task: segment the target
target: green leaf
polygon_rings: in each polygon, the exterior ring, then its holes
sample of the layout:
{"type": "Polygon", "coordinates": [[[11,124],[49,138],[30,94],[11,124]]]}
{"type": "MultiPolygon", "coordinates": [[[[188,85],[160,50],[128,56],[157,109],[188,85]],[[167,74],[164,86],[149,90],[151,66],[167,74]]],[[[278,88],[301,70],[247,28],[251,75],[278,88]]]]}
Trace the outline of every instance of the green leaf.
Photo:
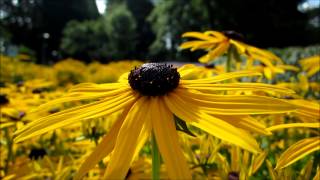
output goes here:
{"type": "Polygon", "coordinates": [[[183,132],[193,137],[195,137],[197,136],[193,134],[188,128],[186,122],[182,120],[177,117],[175,117],[175,120],[176,130],[183,132]]]}

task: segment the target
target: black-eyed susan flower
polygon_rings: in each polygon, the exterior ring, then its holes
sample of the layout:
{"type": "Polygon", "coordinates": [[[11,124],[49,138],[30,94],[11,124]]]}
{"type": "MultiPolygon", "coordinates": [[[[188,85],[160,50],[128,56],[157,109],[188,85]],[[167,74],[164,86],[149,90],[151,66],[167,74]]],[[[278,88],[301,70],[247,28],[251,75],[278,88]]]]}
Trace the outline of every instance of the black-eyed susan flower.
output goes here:
{"type": "Polygon", "coordinates": [[[110,159],[104,177],[106,179],[118,178],[123,179],[126,175],[133,161],[151,133],[154,135],[168,173],[169,178],[191,179],[188,165],[179,145],[179,139],[175,125],[174,115],[191,125],[203,130],[214,136],[243,148],[254,153],[259,152],[259,146],[253,137],[242,127],[261,128],[260,124],[243,120],[243,124],[238,125],[232,121],[237,121],[237,116],[242,117],[251,114],[267,114],[282,113],[294,110],[295,106],[280,99],[259,95],[229,95],[223,92],[241,90],[273,92],[278,93],[292,93],[290,90],[266,84],[252,83],[219,83],[229,79],[241,77],[259,75],[252,72],[241,72],[227,73],[209,78],[192,80],[181,80],[185,72],[170,65],[155,63],[147,63],[131,71],[125,81],[121,80],[117,83],[101,84],[84,83],[73,87],[66,96],[52,101],[40,106],[36,112],[45,111],[54,104],[78,100],[93,99],[98,100],[46,116],[33,121],[23,128],[16,131],[15,141],[19,142],[42,134],[49,131],[84,120],[105,116],[121,111],[120,115],[108,133],[104,136],[99,144],[80,168],[76,178],[80,178],[102,159],[110,154],[110,159]]]}
{"type": "Polygon", "coordinates": [[[274,62],[282,63],[282,60],[271,52],[246,44],[240,41],[243,39],[242,35],[233,31],[226,31],[222,32],[214,31],[207,31],[203,33],[197,32],[187,32],[182,35],[182,37],[195,38],[198,40],[187,41],[180,45],[180,49],[189,49],[189,48],[193,51],[200,49],[208,51],[208,53],[203,56],[199,58],[199,62],[203,63],[207,63],[214,60],[225,53],[231,48],[233,47],[239,55],[243,55],[249,59],[261,61],[260,62],[267,66],[273,67],[274,62]]]}

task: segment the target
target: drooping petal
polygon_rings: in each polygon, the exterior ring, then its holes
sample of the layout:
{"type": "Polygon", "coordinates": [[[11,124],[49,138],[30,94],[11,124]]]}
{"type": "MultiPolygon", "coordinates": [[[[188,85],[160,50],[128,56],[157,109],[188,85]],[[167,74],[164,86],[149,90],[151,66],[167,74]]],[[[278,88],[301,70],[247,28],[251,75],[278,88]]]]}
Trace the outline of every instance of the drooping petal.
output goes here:
{"type": "Polygon", "coordinates": [[[230,44],[228,42],[224,42],[219,44],[215,48],[208,52],[209,53],[199,58],[199,62],[203,63],[207,63],[222,55],[226,52],[229,47],[230,44]]]}
{"type": "Polygon", "coordinates": [[[301,127],[314,128],[320,128],[320,123],[289,123],[287,124],[283,124],[272,126],[268,128],[266,128],[270,131],[274,131],[282,129],[291,128],[301,127]]]}
{"type": "Polygon", "coordinates": [[[186,103],[180,98],[176,96],[169,95],[165,97],[165,102],[172,112],[180,118],[203,130],[216,137],[231,143],[237,145],[254,153],[258,153],[259,149],[258,145],[254,138],[247,133],[218,118],[209,115],[200,111],[199,107],[196,106],[191,103],[186,103]],[[185,111],[186,108],[189,111],[185,111]]]}
{"type": "MultiPolygon", "coordinates": [[[[215,44],[215,42],[209,41],[187,41],[189,42],[185,42],[179,46],[181,47],[179,48],[184,49],[191,48],[191,51],[194,51],[198,49],[205,49],[212,48],[215,44]]],[[[216,43],[219,42],[218,40],[216,43]]]]}
{"type": "Polygon", "coordinates": [[[230,38],[230,43],[234,45],[237,49],[240,54],[244,54],[246,50],[247,45],[239,41],[238,41],[231,39],[230,38]]]}
{"type": "Polygon", "coordinates": [[[308,138],[301,140],[297,142],[291,146],[282,154],[278,160],[277,164],[276,169],[281,169],[288,166],[306,156],[311,153],[315,151],[319,151],[320,149],[320,145],[319,147],[320,141],[320,137],[311,137],[313,138],[308,138]]]}
{"type": "Polygon", "coordinates": [[[141,97],[132,107],[122,125],[120,129],[118,134],[116,143],[106,170],[104,177],[104,179],[124,179],[130,167],[132,161],[137,150],[137,145],[139,145],[139,136],[141,132],[146,121],[151,120],[146,118],[147,113],[148,115],[149,100],[145,97],[141,97]]]}
{"type": "Polygon", "coordinates": [[[178,134],[177,134],[175,126],[172,112],[170,112],[162,101],[164,101],[158,97],[152,98],[152,106],[151,108],[153,120],[152,123],[153,129],[159,149],[162,156],[167,169],[168,174],[171,179],[191,179],[191,175],[189,171],[188,165],[182,151],[179,146],[178,134]]]}
{"type": "Polygon", "coordinates": [[[94,150],[82,164],[74,178],[75,179],[80,179],[91,169],[101,160],[109,154],[111,153],[115,145],[119,129],[120,129],[124,120],[128,114],[128,112],[131,107],[127,107],[121,114],[115,122],[114,124],[108,133],[103,137],[101,141],[94,150]]]}
{"type": "Polygon", "coordinates": [[[77,122],[80,120],[84,120],[104,116],[113,113],[131,105],[135,101],[136,97],[132,92],[128,92],[121,95],[117,96],[113,99],[102,100],[97,102],[91,103],[73,108],[50,115],[31,122],[23,128],[15,132],[16,137],[15,139],[16,143],[24,140],[44,133],[64,126],[72,123],[77,122]]]}

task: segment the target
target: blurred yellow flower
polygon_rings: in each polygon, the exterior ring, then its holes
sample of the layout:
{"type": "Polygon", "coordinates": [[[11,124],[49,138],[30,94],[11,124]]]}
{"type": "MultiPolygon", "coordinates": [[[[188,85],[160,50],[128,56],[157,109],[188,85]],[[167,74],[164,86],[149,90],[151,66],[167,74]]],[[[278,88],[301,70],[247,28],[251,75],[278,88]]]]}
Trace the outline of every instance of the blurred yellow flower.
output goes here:
{"type": "Polygon", "coordinates": [[[248,58],[259,61],[265,65],[272,67],[272,63],[275,62],[282,63],[281,59],[269,51],[257,48],[258,47],[251,46],[240,41],[237,39],[242,39],[241,35],[232,31],[219,32],[217,31],[207,31],[203,33],[197,32],[187,32],[182,35],[182,37],[195,38],[200,40],[187,41],[180,45],[180,49],[186,49],[190,48],[192,52],[193,51],[201,49],[208,51],[208,53],[203,56],[199,58],[199,62],[203,63],[207,63],[214,60],[225,53],[233,46],[236,50],[238,54],[243,55],[248,58]]]}
{"type": "Polygon", "coordinates": [[[300,60],[299,62],[303,69],[303,70],[307,71],[307,76],[309,76],[309,77],[314,75],[315,74],[320,71],[320,55],[316,55],[314,56],[308,57],[300,60]]]}

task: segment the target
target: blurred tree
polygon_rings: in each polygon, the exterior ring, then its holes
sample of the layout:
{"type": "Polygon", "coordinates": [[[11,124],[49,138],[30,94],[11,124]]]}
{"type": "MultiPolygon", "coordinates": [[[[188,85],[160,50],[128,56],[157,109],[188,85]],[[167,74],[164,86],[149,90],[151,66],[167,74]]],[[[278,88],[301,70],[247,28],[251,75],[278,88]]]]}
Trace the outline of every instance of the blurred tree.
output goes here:
{"type": "Polygon", "coordinates": [[[1,19],[0,24],[8,31],[12,34],[11,42],[17,44],[23,44],[37,51],[38,59],[41,59],[43,53],[50,55],[53,50],[57,50],[59,46],[63,28],[67,22],[73,19],[78,20],[94,19],[99,16],[97,8],[94,0],[68,0],[68,4],[63,0],[57,0],[53,1],[45,0],[1,0],[0,10],[4,16],[1,19]],[[44,53],[43,50],[45,46],[47,47],[44,53]]]}
{"type": "Polygon", "coordinates": [[[298,11],[297,7],[303,0],[284,0],[280,1],[276,0],[266,0],[262,1],[250,0],[241,1],[235,0],[215,0],[215,3],[211,5],[212,12],[215,14],[216,22],[214,25],[220,28],[234,30],[244,34],[246,36],[249,43],[264,47],[276,46],[279,47],[294,45],[305,45],[313,42],[307,42],[307,38],[308,34],[306,34],[307,16],[304,14],[298,11]]]}
{"type": "MultiPolygon", "coordinates": [[[[177,0],[173,1],[169,0],[163,0],[158,2],[155,7],[148,19],[152,24],[152,28],[156,35],[156,39],[150,47],[150,52],[156,59],[179,60],[187,61],[186,57],[191,57],[186,55],[182,60],[181,57],[181,52],[177,52],[177,48],[182,40],[181,36],[183,32],[190,31],[200,31],[207,30],[210,26],[208,14],[204,1],[200,0],[177,0]]],[[[187,53],[190,55],[187,51],[182,53],[187,53]]]]}
{"type": "Polygon", "coordinates": [[[125,4],[118,4],[113,7],[112,11],[107,11],[104,17],[102,17],[96,20],[80,22],[72,21],[67,25],[63,32],[63,36],[61,46],[61,48],[66,55],[89,61],[96,59],[103,61],[126,59],[133,59],[135,52],[135,47],[137,43],[136,34],[136,24],[135,20],[125,4]]]}
{"type": "Polygon", "coordinates": [[[137,39],[137,44],[135,50],[135,56],[140,59],[148,59],[150,58],[149,53],[149,47],[155,39],[155,36],[151,28],[151,24],[147,20],[147,18],[151,12],[154,7],[150,0],[126,0],[126,3],[128,8],[137,22],[137,32],[138,32],[136,37],[137,39]]]}
{"type": "Polygon", "coordinates": [[[131,13],[136,22],[136,29],[137,33],[136,35],[136,39],[135,39],[137,43],[135,48],[135,52],[132,58],[143,59],[149,59],[149,46],[151,45],[155,38],[155,36],[151,28],[150,22],[147,21],[147,18],[151,12],[154,7],[152,2],[150,1],[152,0],[107,0],[107,13],[108,13],[112,12],[115,7],[116,7],[120,4],[126,4],[128,9],[131,13]]]}
{"type": "Polygon", "coordinates": [[[121,59],[133,59],[135,52],[135,47],[137,43],[137,39],[136,38],[137,34],[136,27],[136,22],[131,13],[125,4],[120,4],[113,7],[112,11],[107,12],[106,17],[107,29],[107,33],[109,38],[108,47],[108,55],[112,60],[121,59]]]}
{"type": "Polygon", "coordinates": [[[63,37],[61,41],[61,48],[63,52],[67,56],[71,56],[75,58],[84,60],[88,61],[95,59],[100,59],[107,56],[107,43],[108,39],[106,27],[106,22],[105,18],[101,18],[97,20],[85,21],[81,22],[77,21],[70,21],[66,26],[63,32],[63,37]]]}

